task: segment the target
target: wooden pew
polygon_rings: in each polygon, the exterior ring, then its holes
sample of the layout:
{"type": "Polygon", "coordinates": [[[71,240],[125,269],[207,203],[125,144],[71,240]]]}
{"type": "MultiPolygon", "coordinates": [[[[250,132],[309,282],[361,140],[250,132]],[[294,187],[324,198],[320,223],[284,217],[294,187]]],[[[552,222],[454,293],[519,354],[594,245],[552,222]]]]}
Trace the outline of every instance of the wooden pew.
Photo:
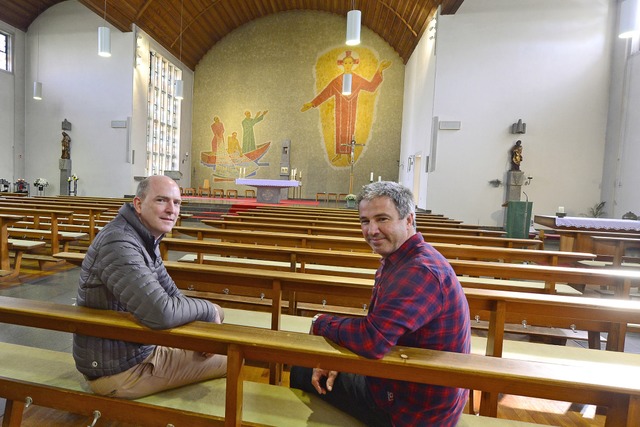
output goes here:
{"type": "Polygon", "coordinates": [[[96,233],[96,227],[95,220],[100,218],[100,214],[107,211],[110,208],[101,206],[79,205],[72,205],[52,203],[42,203],[30,198],[20,198],[19,201],[10,201],[0,199],[0,207],[7,208],[18,207],[16,208],[25,207],[23,208],[37,209],[42,211],[59,210],[71,211],[73,215],[67,217],[70,223],[73,224],[74,215],[86,215],[89,220],[89,242],[93,241],[96,233]]]}
{"type": "MultiPolygon", "coordinates": [[[[272,328],[280,329],[280,316],[287,300],[290,314],[297,314],[297,304],[301,302],[320,304],[325,300],[333,305],[347,305],[360,308],[368,304],[374,280],[369,279],[324,275],[213,265],[192,264],[174,261],[164,261],[167,270],[178,286],[184,290],[217,294],[230,294],[271,299],[272,328]]],[[[618,318],[597,317],[585,307],[593,305],[612,307],[619,303],[624,307],[640,307],[638,301],[579,298],[545,294],[517,292],[517,295],[527,295],[519,301],[524,306],[533,300],[540,305],[529,311],[509,315],[509,323],[520,323],[525,319],[529,325],[548,326],[609,333],[607,348],[611,350],[624,350],[626,323],[640,323],[640,317],[632,313],[623,321],[618,318]],[[600,321],[614,325],[603,328],[588,322],[600,321]],[[531,320],[536,313],[544,317],[544,322],[531,320]],[[543,311],[539,307],[548,301],[556,301],[543,311]],[[566,309],[568,303],[575,304],[576,310],[566,309]]],[[[450,262],[457,274],[470,273],[481,276],[543,279],[549,281],[590,283],[598,286],[604,284],[616,287],[625,287],[640,281],[640,273],[631,271],[567,268],[454,260],[450,262]]],[[[504,294],[497,294],[503,299],[511,293],[492,289],[482,280],[474,277],[459,277],[466,293],[496,291],[504,294]]],[[[56,256],[79,265],[85,254],[61,253],[56,256]]],[[[523,288],[503,286],[510,291],[523,288]]],[[[515,303],[514,309],[520,310],[515,303]]]]}
{"type": "Polygon", "coordinates": [[[623,264],[622,262],[627,250],[633,248],[640,248],[640,237],[621,237],[608,235],[610,236],[592,236],[591,238],[593,242],[594,248],[597,253],[612,252],[613,256],[611,264],[612,268],[620,268],[623,264]],[[600,250],[601,246],[607,247],[609,250],[600,250]]]}
{"type": "MultiPolygon", "coordinates": [[[[341,221],[312,220],[298,219],[286,217],[278,217],[262,216],[248,217],[240,215],[221,215],[222,220],[203,220],[202,222],[208,225],[224,228],[231,228],[240,229],[234,224],[232,228],[223,223],[244,223],[254,229],[259,229],[257,225],[267,225],[269,229],[282,230],[280,231],[290,230],[294,232],[305,232],[308,234],[326,234],[322,231],[331,232],[337,230],[341,230],[336,234],[341,234],[342,229],[351,230],[347,235],[362,235],[360,221],[353,221],[349,222],[341,221]],[[315,231],[316,227],[319,231],[315,231]]],[[[425,233],[446,233],[481,236],[492,236],[496,237],[505,235],[503,231],[495,230],[485,230],[477,227],[469,228],[465,228],[439,223],[434,223],[431,225],[417,225],[417,231],[425,233]]]]}
{"type": "MultiPolygon", "coordinates": [[[[52,254],[59,251],[60,243],[60,233],[58,227],[58,222],[61,217],[70,217],[73,215],[73,211],[63,210],[46,210],[34,208],[19,208],[0,206],[0,214],[20,215],[24,217],[29,217],[33,218],[34,225],[37,226],[42,218],[47,219],[50,224],[50,233],[47,240],[51,241],[52,254]]],[[[8,231],[9,235],[14,233],[8,231]]],[[[18,237],[22,237],[19,234],[18,237]]]]}
{"type": "Polygon", "coordinates": [[[23,216],[4,214],[0,214],[0,280],[4,279],[5,280],[11,279],[15,277],[19,274],[19,263],[16,268],[12,269],[11,270],[9,254],[9,238],[8,229],[10,225],[23,219],[23,216]]]}
{"type": "MultiPolygon", "coordinates": [[[[356,224],[358,227],[360,223],[358,215],[338,216],[329,216],[307,215],[303,213],[294,213],[266,212],[259,210],[248,210],[244,211],[239,211],[233,214],[227,214],[237,220],[242,220],[253,221],[262,218],[273,218],[277,220],[284,221],[292,220],[295,222],[300,222],[321,225],[327,225],[336,224],[335,227],[344,224],[356,224]]],[[[421,219],[423,218],[416,218],[416,225],[471,229],[482,229],[480,225],[466,224],[456,220],[433,218],[421,219]]]]}
{"type": "MultiPolygon", "coordinates": [[[[490,397],[505,393],[566,401],[568,396],[575,402],[607,406],[606,427],[634,427],[640,413],[640,387],[637,382],[640,368],[636,366],[619,367],[612,364],[588,365],[570,365],[506,359],[470,354],[460,354],[402,347],[393,348],[383,359],[375,360],[362,358],[317,336],[231,325],[220,325],[198,322],[169,330],[151,330],[140,325],[124,313],[4,297],[0,297],[0,321],[9,323],[116,339],[123,339],[228,355],[228,378],[212,382],[226,382],[224,418],[219,415],[196,413],[164,406],[162,396],[153,403],[101,397],[75,390],[67,390],[29,380],[7,377],[0,377],[0,392],[7,400],[6,422],[10,425],[19,425],[25,401],[29,398],[36,404],[91,415],[98,411],[107,418],[150,425],[155,423],[196,426],[215,425],[240,426],[243,418],[243,399],[245,383],[242,378],[242,370],[246,361],[251,360],[324,368],[392,379],[482,390],[487,393],[480,413],[491,416],[490,397]]],[[[474,426],[472,417],[464,420],[474,426]]],[[[208,405],[215,406],[215,401],[211,400],[208,405]]]]}
{"type": "MultiPolygon", "coordinates": [[[[362,237],[319,235],[258,231],[219,229],[211,228],[178,226],[173,228],[172,234],[183,234],[198,238],[216,239],[243,243],[274,244],[286,246],[307,247],[312,248],[371,252],[371,248],[362,237]]],[[[425,240],[431,242],[517,248],[542,248],[542,241],[531,239],[517,239],[498,237],[474,236],[430,233],[423,233],[425,240]]]]}
{"type": "MultiPolygon", "coordinates": [[[[221,242],[208,240],[165,238],[160,242],[160,251],[163,259],[169,260],[169,251],[188,253],[180,259],[200,263],[224,264],[231,265],[235,262],[240,263],[246,258],[250,261],[261,260],[280,262],[286,270],[293,271],[322,273],[326,272],[337,275],[373,277],[374,272],[379,266],[380,256],[374,253],[338,251],[292,247],[221,242]],[[340,267],[345,267],[370,270],[365,272],[353,271],[340,267]],[[206,259],[204,255],[218,255],[206,259]],[[189,257],[192,252],[196,257],[189,257]]],[[[533,263],[545,265],[575,265],[579,261],[595,259],[595,255],[569,252],[487,247],[467,245],[457,245],[442,243],[434,243],[431,245],[448,259],[460,259],[502,262],[533,263]]]]}
{"type": "MultiPolygon", "coordinates": [[[[330,221],[360,221],[357,212],[343,214],[339,213],[331,214],[325,214],[309,213],[297,210],[291,211],[261,211],[248,210],[246,211],[238,211],[234,213],[239,216],[249,217],[272,216],[278,216],[288,218],[330,221]]],[[[420,225],[433,225],[454,227],[463,228],[482,228],[479,226],[464,224],[459,220],[440,218],[416,218],[416,223],[420,225]]]]}
{"type": "MultiPolygon", "coordinates": [[[[280,205],[281,206],[266,205],[268,206],[255,206],[250,208],[251,210],[258,211],[277,212],[281,213],[286,212],[299,213],[315,215],[325,215],[358,216],[358,211],[353,209],[320,207],[280,205]]],[[[416,211],[416,217],[425,218],[431,218],[448,220],[450,219],[441,214],[434,214],[421,211],[416,211]]]]}

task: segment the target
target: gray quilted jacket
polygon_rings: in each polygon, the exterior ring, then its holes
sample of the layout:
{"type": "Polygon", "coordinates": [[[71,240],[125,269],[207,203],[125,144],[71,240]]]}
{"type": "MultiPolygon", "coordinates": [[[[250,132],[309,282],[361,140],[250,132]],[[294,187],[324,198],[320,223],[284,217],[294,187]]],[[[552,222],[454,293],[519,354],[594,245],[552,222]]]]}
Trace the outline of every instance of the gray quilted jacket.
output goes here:
{"type": "MultiPolygon", "coordinates": [[[[142,324],[153,329],[167,329],[198,320],[213,321],[216,309],[209,301],[183,296],[166,270],[159,254],[158,243],[142,224],[131,204],[125,204],[120,208],[118,216],[101,230],[88,250],[82,265],[77,300],[78,306],[129,312],[142,324]]],[[[154,346],[74,334],[73,353],[77,369],[86,376],[93,378],[120,373],[142,362],[153,350],[154,346]]]]}

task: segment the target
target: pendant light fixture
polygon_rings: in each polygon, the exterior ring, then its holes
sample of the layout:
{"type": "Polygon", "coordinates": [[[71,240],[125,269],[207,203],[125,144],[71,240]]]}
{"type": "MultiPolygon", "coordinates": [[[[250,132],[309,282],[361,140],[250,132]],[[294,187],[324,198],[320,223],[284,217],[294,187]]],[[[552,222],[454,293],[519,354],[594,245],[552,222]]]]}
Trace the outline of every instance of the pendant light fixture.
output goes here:
{"type": "Polygon", "coordinates": [[[619,38],[632,38],[640,33],[640,28],[638,12],[638,0],[623,0],[620,5],[619,35],[619,38]]]}
{"type": "MultiPolygon", "coordinates": [[[[184,83],[182,79],[175,79],[175,98],[178,100],[182,100],[184,96],[184,83]]],[[[180,25],[179,44],[180,42],[179,51],[179,61],[181,64],[182,44],[183,20],[183,6],[184,0],[181,1],[180,20],[180,25]]]]}
{"type": "Polygon", "coordinates": [[[355,0],[352,0],[352,9],[347,14],[347,23],[346,40],[346,44],[351,46],[360,44],[361,18],[361,11],[356,9],[355,8],[355,0]]]}
{"type": "Polygon", "coordinates": [[[352,91],[352,74],[350,73],[344,73],[343,76],[342,91],[342,95],[351,95],[352,91]]]}
{"type": "Polygon", "coordinates": [[[98,29],[98,55],[104,57],[111,57],[110,29],[107,25],[106,18],[107,0],[105,0],[104,7],[104,26],[100,26],[98,29]]]}
{"type": "Polygon", "coordinates": [[[36,44],[36,78],[33,84],[33,100],[42,100],[42,84],[39,80],[39,27],[38,29],[36,44]]]}

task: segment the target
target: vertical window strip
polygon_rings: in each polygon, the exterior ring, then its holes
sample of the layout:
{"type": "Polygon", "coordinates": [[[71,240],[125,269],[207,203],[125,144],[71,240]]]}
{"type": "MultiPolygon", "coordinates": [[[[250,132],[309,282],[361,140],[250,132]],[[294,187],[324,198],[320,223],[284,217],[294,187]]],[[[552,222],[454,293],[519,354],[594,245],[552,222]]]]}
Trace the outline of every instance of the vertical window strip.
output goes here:
{"type": "Polygon", "coordinates": [[[168,170],[179,170],[179,153],[180,143],[180,101],[175,99],[175,80],[181,77],[181,70],[156,52],[150,51],[150,58],[148,100],[147,150],[146,165],[147,176],[156,175],[161,175],[168,170]]]}
{"type": "Polygon", "coordinates": [[[12,40],[11,36],[7,33],[0,31],[0,70],[11,72],[12,70],[12,63],[11,46],[12,40]]]}

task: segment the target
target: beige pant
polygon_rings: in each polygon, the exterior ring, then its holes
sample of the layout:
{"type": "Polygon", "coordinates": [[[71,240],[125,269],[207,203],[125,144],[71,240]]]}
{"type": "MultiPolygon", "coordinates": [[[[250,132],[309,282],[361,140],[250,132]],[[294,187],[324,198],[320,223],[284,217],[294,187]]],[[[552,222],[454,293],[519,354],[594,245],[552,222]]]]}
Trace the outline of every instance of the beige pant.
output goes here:
{"type": "Polygon", "coordinates": [[[226,376],[227,357],[222,355],[203,356],[201,352],[157,346],[150,356],[141,363],[121,373],[96,379],[88,382],[91,389],[95,394],[119,398],[134,399],[169,389],[210,379],[226,376]]]}

